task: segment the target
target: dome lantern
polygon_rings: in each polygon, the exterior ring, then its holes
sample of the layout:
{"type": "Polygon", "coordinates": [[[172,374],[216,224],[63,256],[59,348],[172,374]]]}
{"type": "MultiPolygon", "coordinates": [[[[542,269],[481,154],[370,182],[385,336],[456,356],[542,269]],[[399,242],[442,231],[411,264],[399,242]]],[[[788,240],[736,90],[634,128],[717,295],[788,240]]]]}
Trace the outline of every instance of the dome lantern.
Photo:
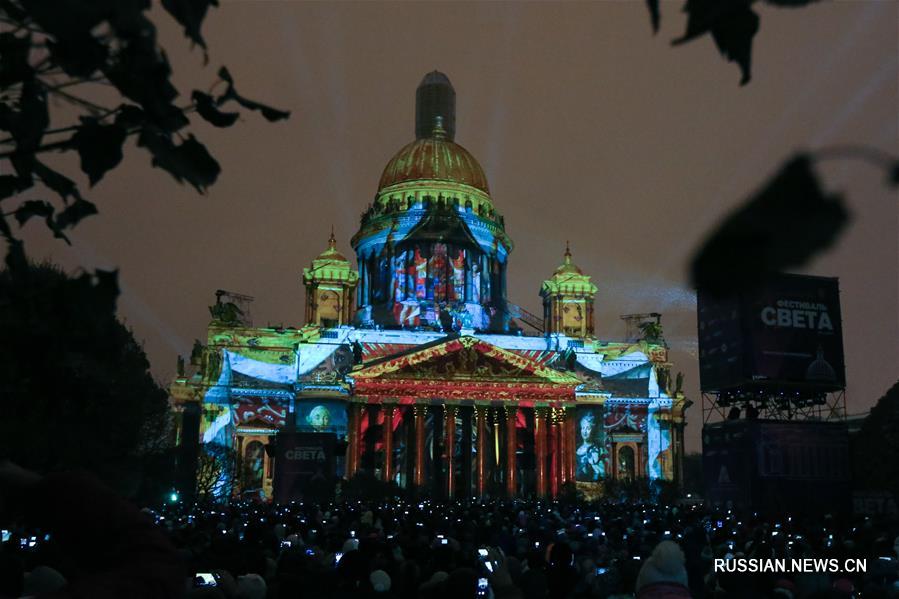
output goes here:
{"type": "Polygon", "coordinates": [[[306,323],[322,326],[327,328],[350,324],[354,310],[354,296],[359,277],[357,272],[350,267],[350,262],[336,249],[336,238],[332,227],[327,249],[316,258],[309,267],[303,269],[303,282],[306,289],[306,323]]]}
{"type": "Polygon", "coordinates": [[[548,280],[543,282],[540,292],[544,306],[544,328],[547,334],[560,333],[575,337],[585,337],[594,335],[594,302],[597,286],[573,263],[570,246],[566,240],[566,247],[562,263],[548,280]]]}
{"type": "Polygon", "coordinates": [[[446,75],[436,70],[425,75],[421,81],[416,91],[416,114],[415,133],[416,139],[423,139],[431,136],[435,121],[435,117],[440,117],[448,140],[453,141],[455,134],[455,92],[451,83],[446,75]]]}

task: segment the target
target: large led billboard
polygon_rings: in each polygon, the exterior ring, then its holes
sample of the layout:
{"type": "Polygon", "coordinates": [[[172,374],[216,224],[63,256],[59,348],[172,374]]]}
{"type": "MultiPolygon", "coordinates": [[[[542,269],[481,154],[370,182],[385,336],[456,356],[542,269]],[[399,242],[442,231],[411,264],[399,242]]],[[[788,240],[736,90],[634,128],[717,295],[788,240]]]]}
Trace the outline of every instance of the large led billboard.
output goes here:
{"type": "Polygon", "coordinates": [[[737,506],[777,513],[786,511],[823,512],[838,512],[848,508],[850,495],[849,434],[845,422],[734,420],[705,425],[703,429],[703,466],[707,498],[714,503],[732,502],[737,506]]]}
{"type": "Polygon", "coordinates": [[[790,388],[795,387],[824,391],[844,388],[845,380],[838,279],[784,274],[776,277],[763,287],[740,295],[724,298],[715,297],[698,290],[698,307],[700,383],[702,391],[711,392],[755,386],[790,388]]]}

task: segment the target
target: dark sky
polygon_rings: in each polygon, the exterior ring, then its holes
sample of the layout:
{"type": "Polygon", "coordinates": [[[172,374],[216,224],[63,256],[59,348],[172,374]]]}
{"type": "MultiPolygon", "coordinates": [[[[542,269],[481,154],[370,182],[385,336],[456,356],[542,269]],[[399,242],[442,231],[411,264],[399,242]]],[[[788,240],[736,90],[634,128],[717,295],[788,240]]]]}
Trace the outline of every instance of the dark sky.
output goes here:
{"type": "MultiPolygon", "coordinates": [[[[231,130],[193,129],[220,160],[224,173],[205,198],[150,167],[148,157],[140,148],[130,151],[123,165],[87,194],[102,211],[78,227],[72,250],[53,240],[35,223],[27,230],[31,253],[74,267],[120,267],[123,292],[119,310],[145,345],[159,381],[170,380],[178,353],[187,354],[194,338],[203,338],[214,291],[223,288],[253,295],[255,324],[301,325],[303,314],[302,268],[324,248],[332,223],[344,254],[387,160],[414,135],[414,90],[423,74],[436,68],[448,74],[457,92],[457,140],[482,161],[494,200],[516,245],[509,269],[510,299],[539,314],[539,285],[561,261],[566,239],[570,239],[575,261],[599,286],[596,330],[603,339],[624,336],[619,314],[660,310],[677,370],[685,371],[687,393],[695,399],[688,436],[689,449],[698,450],[700,421],[694,296],[686,286],[688,259],[705,234],[796,149],[862,142],[897,154],[898,3],[886,1],[829,2],[793,10],[760,7],[761,29],[755,40],[752,83],[740,88],[738,68],[722,60],[708,37],[675,49],[668,43],[685,28],[680,2],[663,2],[662,32],[653,38],[643,2],[431,3],[226,1],[208,17],[204,31],[212,53],[207,67],[166,15],[155,15],[182,91],[210,86],[221,63],[229,67],[243,94],[294,111],[287,123],[270,124],[250,112],[231,130]]],[[[899,260],[897,196],[883,185],[882,173],[862,163],[834,162],[824,169],[826,187],[846,193],[855,220],[836,248],[819,257],[807,271],[841,278],[850,413],[864,412],[899,376],[899,260]]]]}

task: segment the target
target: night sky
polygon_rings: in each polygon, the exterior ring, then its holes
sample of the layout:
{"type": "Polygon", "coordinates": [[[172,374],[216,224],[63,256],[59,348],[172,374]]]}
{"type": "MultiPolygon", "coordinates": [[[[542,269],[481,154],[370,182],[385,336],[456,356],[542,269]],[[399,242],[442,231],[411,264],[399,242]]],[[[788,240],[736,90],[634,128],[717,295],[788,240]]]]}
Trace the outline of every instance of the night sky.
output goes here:
{"type": "MultiPolygon", "coordinates": [[[[254,295],[254,324],[302,325],[303,312],[302,268],[324,249],[332,223],[344,255],[352,256],[349,241],[390,157],[414,136],[414,91],[423,74],[436,68],[448,74],[457,92],[457,141],[479,159],[489,179],[493,199],[515,244],[508,275],[510,300],[540,315],[539,286],[560,262],[568,239],[576,262],[598,284],[596,331],[601,338],[616,339],[625,335],[619,314],[661,311],[675,370],[685,371],[687,395],[697,402],[688,413],[688,450],[698,450],[700,423],[694,295],[686,285],[690,255],[715,223],[768,177],[793,150],[859,142],[899,154],[897,74],[899,3],[887,1],[827,2],[800,9],[758,8],[762,24],[754,45],[752,83],[740,88],[738,67],[723,60],[708,37],[674,49],[668,43],[685,29],[680,2],[663,2],[662,32],[653,37],[644,2],[478,3],[283,2],[227,1],[208,16],[203,32],[211,50],[208,66],[167,15],[155,13],[181,91],[209,88],[220,65],[227,64],[242,94],[294,112],[289,122],[271,124],[250,112],[232,129],[216,130],[199,122],[193,129],[223,165],[223,175],[205,197],[150,166],[148,154],[137,148],[94,189],[82,188],[101,211],[75,229],[71,250],[34,223],[26,229],[27,248],[34,258],[50,258],[68,268],[119,268],[123,290],[119,312],[144,343],[158,380],[166,383],[174,373],[177,353],[188,354],[194,338],[203,338],[216,288],[254,295]]],[[[850,414],[865,411],[899,376],[899,260],[897,195],[883,184],[883,173],[859,162],[830,162],[823,171],[826,188],[846,193],[854,221],[836,247],[813,262],[807,272],[841,279],[850,414]]],[[[73,156],[56,162],[73,174],[78,168],[73,156]]]]}

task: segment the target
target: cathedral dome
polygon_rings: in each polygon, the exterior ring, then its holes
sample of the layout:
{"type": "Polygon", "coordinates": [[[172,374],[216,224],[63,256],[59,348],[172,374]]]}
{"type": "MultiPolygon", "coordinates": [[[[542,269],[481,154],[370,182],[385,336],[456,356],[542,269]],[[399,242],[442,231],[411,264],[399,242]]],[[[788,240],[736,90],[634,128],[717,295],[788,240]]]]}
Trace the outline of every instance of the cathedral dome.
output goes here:
{"type": "Polygon", "coordinates": [[[417,139],[399,150],[388,163],[383,172],[378,187],[379,192],[396,184],[413,181],[440,181],[465,184],[488,194],[489,190],[486,176],[478,161],[464,148],[448,138],[442,126],[441,117],[437,117],[431,136],[417,139]]]}
{"type": "Polygon", "coordinates": [[[572,256],[569,245],[566,242],[566,249],[563,263],[554,271],[554,275],[563,275],[570,274],[583,275],[583,273],[579,267],[572,262],[572,256]]]}
{"type": "Polygon", "coordinates": [[[546,295],[565,293],[585,294],[592,296],[598,291],[595,284],[590,281],[591,277],[583,274],[582,270],[573,263],[570,248],[567,243],[563,263],[556,268],[552,276],[543,283],[541,294],[546,295]]]}
{"type": "Polygon", "coordinates": [[[352,270],[348,260],[336,249],[336,240],[332,229],[328,244],[328,248],[312,261],[311,267],[304,268],[304,281],[308,284],[314,281],[348,281],[355,282],[358,278],[358,273],[352,270]]]}

